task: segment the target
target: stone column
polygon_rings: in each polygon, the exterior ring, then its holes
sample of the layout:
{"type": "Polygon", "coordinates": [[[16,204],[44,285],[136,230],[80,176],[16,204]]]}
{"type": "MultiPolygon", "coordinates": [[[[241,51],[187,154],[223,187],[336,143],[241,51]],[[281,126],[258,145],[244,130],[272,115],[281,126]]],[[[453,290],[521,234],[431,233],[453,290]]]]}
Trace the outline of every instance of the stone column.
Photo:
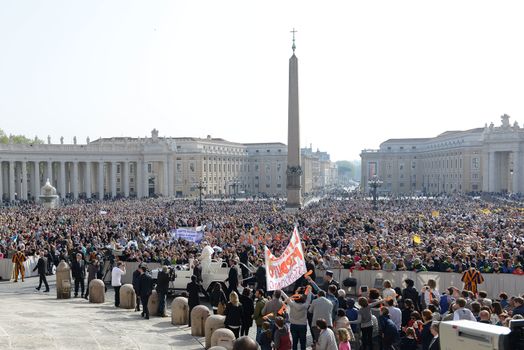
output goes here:
{"type": "Polygon", "coordinates": [[[519,178],[521,177],[520,166],[520,162],[521,154],[518,150],[513,152],[513,165],[512,186],[512,192],[517,193],[519,193],[520,187],[519,188],[520,184],[519,178]]]}
{"type": "Polygon", "coordinates": [[[148,165],[146,161],[144,159],[143,166],[143,170],[142,168],[143,174],[143,179],[142,177],[143,185],[143,197],[149,197],[149,182],[148,165]]]}
{"type": "Polygon", "coordinates": [[[135,182],[136,198],[141,198],[142,196],[142,182],[143,184],[141,172],[142,167],[141,165],[141,161],[139,160],[140,161],[136,161],[134,169],[135,169],[135,182]]]}
{"type": "Polygon", "coordinates": [[[60,194],[60,198],[64,199],[65,198],[66,198],[67,189],[66,182],[66,163],[65,161],[61,161],[60,164],[60,171],[59,180],[60,190],[59,188],[60,194]]]}
{"type": "Polygon", "coordinates": [[[76,161],[73,161],[73,168],[72,183],[72,187],[73,197],[75,200],[78,199],[79,178],[78,169],[78,161],[74,160],[76,161]]]}
{"type": "Polygon", "coordinates": [[[112,163],[111,161],[111,171],[110,175],[111,183],[111,191],[113,199],[117,194],[116,181],[116,175],[117,165],[118,163],[113,161],[112,163]]]}
{"type": "Polygon", "coordinates": [[[496,154],[494,151],[490,151],[489,153],[488,174],[488,182],[489,180],[488,191],[491,192],[497,192],[498,190],[496,187],[497,182],[496,179],[496,154]]]}
{"type": "Polygon", "coordinates": [[[85,188],[86,198],[90,199],[92,196],[92,191],[91,176],[92,174],[91,163],[90,161],[86,161],[85,164],[85,188]]]}
{"type": "Polygon", "coordinates": [[[21,199],[23,200],[27,200],[28,198],[28,189],[27,182],[28,184],[27,173],[27,163],[26,161],[22,161],[22,172],[21,195],[21,199]]]}
{"type": "Polygon", "coordinates": [[[3,163],[0,159],[0,205],[3,201],[3,163]]]}
{"type": "Polygon", "coordinates": [[[98,179],[97,184],[98,186],[99,200],[103,200],[104,198],[104,163],[103,161],[99,161],[98,164],[98,179]]]}
{"type": "Polygon", "coordinates": [[[14,201],[15,199],[15,162],[13,161],[9,161],[9,197],[10,201],[14,201]]]}
{"type": "Polygon", "coordinates": [[[39,161],[34,161],[34,182],[33,180],[34,190],[33,188],[35,200],[36,202],[40,193],[40,186],[41,188],[40,181],[40,172],[39,161]]]}
{"type": "Polygon", "coordinates": [[[45,180],[49,179],[49,181],[52,185],[53,180],[52,171],[52,161],[47,161],[47,179],[45,180]]]}
{"type": "Polygon", "coordinates": [[[163,190],[162,192],[163,196],[169,196],[169,178],[168,180],[169,173],[168,164],[168,160],[167,160],[163,162],[163,190]]]}
{"type": "Polygon", "coordinates": [[[122,164],[121,181],[121,185],[123,185],[123,190],[125,198],[129,197],[129,190],[130,186],[129,181],[130,181],[129,166],[130,165],[128,161],[124,161],[122,164]]]}
{"type": "Polygon", "coordinates": [[[169,177],[168,175],[169,189],[169,196],[174,196],[175,194],[175,176],[174,178],[175,170],[175,165],[173,161],[171,156],[169,156],[168,159],[169,177]]]}
{"type": "Polygon", "coordinates": [[[302,205],[301,182],[302,172],[301,164],[300,143],[299,105],[298,78],[298,60],[294,53],[293,48],[293,54],[289,61],[289,84],[288,107],[288,144],[287,167],[287,208],[300,208],[302,205]]]}

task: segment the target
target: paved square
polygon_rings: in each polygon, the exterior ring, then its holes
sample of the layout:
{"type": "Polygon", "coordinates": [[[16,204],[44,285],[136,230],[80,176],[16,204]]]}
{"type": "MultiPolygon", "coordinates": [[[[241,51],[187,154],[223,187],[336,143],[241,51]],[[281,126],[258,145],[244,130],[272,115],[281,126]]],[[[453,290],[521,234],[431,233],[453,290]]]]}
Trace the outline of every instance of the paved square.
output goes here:
{"type": "Polygon", "coordinates": [[[0,349],[84,349],[88,350],[99,349],[178,349],[199,350],[203,349],[204,339],[191,336],[188,326],[173,326],[170,318],[153,317],[149,320],[142,319],[139,312],[114,308],[114,291],[108,288],[105,304],[90,304],[87,300],[80,298],[61,300],[56,299],[55,276],[48,276],[51,289],[50,293],[39,292],[35,290],[39,278],[29,278],[24,282],[0,282],[0,297],[2,301],[2,311],[0,315],[0,349]]]}

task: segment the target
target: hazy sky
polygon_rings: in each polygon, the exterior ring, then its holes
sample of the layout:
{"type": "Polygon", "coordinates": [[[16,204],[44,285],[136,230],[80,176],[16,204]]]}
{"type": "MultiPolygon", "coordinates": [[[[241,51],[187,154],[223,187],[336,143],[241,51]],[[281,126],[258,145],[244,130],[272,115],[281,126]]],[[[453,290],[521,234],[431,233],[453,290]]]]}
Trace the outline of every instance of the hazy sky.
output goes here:
{"type": "Polygon", "coordinates": [[[287,141],[287,110],[288,60],[291,54],[291,28],[297,29],[302,144],[330,152],[333,160],[356,159],[361,149],[378,147],[387,138],[433,136],[447,130],[479,127],[494,120],[498,126],[500,115],[507,113],[522,124],[524,120],[524,1],[284,1],[217,0],[203,1],[64,0],[60,1],[0,0],[0,127],[7,132],[45,138],[50,134],[56,143],[62,134],[69,143],[75,134],[83,144],[86,137],[145,136],[155,127],[164,136],[220,137],[239,142],[287,141]]]}

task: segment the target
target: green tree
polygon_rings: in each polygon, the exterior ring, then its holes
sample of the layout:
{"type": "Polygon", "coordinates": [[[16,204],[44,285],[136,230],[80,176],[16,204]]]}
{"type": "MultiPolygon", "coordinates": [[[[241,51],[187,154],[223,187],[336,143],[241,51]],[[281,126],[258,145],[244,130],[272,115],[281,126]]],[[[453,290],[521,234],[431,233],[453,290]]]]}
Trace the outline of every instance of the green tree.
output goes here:
{"type": "Polygon", "coordinates": [[[23,135],[7,135],[1,128],[0,130],[0,144],[6,144],[10,143],[17,144],[42,144],[45,142],[44,141],[36,137],[34,139],[30,139],[23,135]]]}

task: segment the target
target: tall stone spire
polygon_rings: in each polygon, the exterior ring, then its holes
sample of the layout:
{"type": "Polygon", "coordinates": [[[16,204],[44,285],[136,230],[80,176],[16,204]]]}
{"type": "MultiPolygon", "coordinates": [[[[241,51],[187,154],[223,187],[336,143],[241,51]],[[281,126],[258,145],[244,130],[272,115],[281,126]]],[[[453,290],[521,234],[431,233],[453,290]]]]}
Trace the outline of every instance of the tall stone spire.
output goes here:
{"type": "Polygon", "coordinates": [[[293,46],[292,44],[293,53],[289,61],[289,88],[288,111],[288,138],[287,169],[286,173],[287,177],[287,203],[286,207],[290,209],[302,208],[301,183],[301,179],[302,173],[300,151],[300,135],[299,112],[298,87],[298,60],[295,54],[295,29],[293,29],[293,46]]]}

